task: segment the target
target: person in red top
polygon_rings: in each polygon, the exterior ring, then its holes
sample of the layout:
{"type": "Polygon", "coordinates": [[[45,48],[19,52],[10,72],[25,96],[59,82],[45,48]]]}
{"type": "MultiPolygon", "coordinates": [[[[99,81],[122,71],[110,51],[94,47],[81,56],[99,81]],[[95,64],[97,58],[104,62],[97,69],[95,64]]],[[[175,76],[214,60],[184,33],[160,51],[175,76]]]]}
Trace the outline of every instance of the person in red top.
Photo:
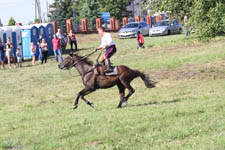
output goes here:
{"type": "Polygon", "coordinates": [[[138,43],[137,49],[145,48],[144,45],[144,40],[142,35],[139,30],[137,33],[137,45],[138,43]]]}
{"type": "Polygon", "coordinates": [[[71,48],[72,52],[73,50],[73,43],[75,45],[75,49],[77,52],[77,44],[76,37],[72,30],[70,30],[70,32],[68,36],[68,40],[70,44],[71,48]]]}
{"type": "Polygon", "coordinates": [[[63,59],[63,57],[62,57],[60,44],[60,40],[54,33],[52,42],[53,46],[53,50],[55,57],[55,58],[58,63],[58,56],[56,55],[59,55],[62,63],[63,59]]]}

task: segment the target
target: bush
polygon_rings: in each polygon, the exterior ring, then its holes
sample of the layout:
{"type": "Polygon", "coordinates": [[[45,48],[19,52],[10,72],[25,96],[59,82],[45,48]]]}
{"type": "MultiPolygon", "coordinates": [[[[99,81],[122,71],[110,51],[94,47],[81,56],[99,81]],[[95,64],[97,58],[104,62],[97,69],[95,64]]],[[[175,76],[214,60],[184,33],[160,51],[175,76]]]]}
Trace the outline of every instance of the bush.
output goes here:
{"type": "Polygon", "coordinates": [[[207,0],[209,1],[201,0],[196,0],[194,6],[195,6],[193,12],[191,19],[191,21],[196,29],[196,32],[199,37],[201,40],[205,40],[209,38],[215,37],[217,35],[224,34],[225,32],[225,7],[224,3],[220,0],[207,0]]]}

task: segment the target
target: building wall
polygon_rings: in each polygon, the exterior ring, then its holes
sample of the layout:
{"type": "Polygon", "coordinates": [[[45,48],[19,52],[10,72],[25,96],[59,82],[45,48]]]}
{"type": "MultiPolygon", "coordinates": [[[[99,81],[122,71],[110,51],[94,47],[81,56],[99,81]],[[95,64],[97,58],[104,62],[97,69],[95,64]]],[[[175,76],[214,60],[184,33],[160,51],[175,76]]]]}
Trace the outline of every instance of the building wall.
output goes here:
{"type": "Polygon", "coordinates": [[[141,5],[141,2],[145,1],[143,0],[129,0],[128,6],[127,7],[127,11],[130,12],[131,17],[133,17],[133,15],[135,16],[139,15],[140,17],[142,14],[143,9],[141,5]]]}

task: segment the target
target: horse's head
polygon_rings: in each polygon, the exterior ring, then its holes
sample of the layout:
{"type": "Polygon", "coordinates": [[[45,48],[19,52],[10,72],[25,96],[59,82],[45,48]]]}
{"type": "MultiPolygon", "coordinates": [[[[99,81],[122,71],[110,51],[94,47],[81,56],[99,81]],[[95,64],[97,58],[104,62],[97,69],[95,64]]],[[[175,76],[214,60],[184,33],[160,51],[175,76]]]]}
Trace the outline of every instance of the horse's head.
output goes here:
{"type": "Polygon", "coordinates": [[[77,59],[77,55],[72,53],[70,53],[69,56],[68,56],[58,65],[59,69],[67,69],[67,70],[74,66],[78,60],[77,59]]]}

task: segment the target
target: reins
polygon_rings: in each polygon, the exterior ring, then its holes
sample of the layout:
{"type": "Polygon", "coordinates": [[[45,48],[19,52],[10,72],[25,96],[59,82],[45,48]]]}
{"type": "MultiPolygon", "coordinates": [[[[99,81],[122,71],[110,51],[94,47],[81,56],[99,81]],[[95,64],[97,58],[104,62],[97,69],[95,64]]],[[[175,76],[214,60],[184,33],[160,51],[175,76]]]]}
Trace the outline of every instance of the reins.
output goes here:
{"type": "MultiPolygon", "coordinates": [[[[89,57],[98,51],[93,51],[95,52],[92,52],[83,56],[82,58],[71,64],[68,68],[69,73],[72,77],[72,75],[70,71],[71,68],[78,63],[89,57]]],[[[97,61],[102,53],[102,50],[97,59],[97,61]]],[[[93,71],[95,69],[91,69],[91,70],[86,73],[88,73],[93,71]]],[[[76,77],[81,75],[75,75],[77,76],[73,76],[76,77]]],[[[72,61],[72,56],[71,59],[72,61]]]]}
{"type": "MultiPolygon", "coordinates": [[[[84,55],[83,57],[75,62],[69,66],[69,69],[73,68],[71,67],[73,66],[87,58],[97,52],[98,51],[95,51],[89,54],[84,55]]],[[[71,58],[72,60],[72,57],[71,58]]]]}

